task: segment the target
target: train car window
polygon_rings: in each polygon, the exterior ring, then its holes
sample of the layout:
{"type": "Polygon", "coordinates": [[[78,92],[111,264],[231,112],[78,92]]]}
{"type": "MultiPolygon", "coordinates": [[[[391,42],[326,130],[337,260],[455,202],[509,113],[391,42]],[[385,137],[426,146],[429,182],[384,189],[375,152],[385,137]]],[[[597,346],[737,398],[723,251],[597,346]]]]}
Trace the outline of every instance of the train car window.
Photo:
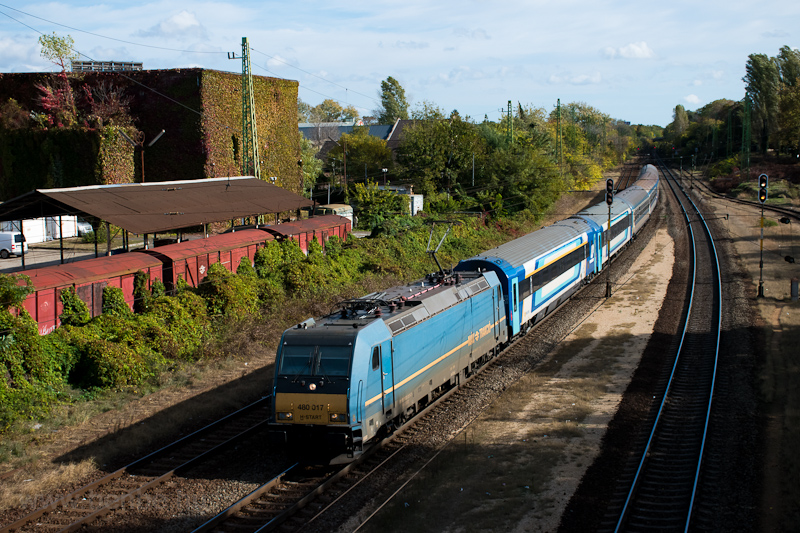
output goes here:
{"type": "Polygon", "coordinates": [[[520,283],[520,299],[523,300],[528,297],[532,294],[532,278],[527,278],[520,283]]]}
{"type": "Polygon", "coordinates": [[[586,257],[587,243],[564,257],[542,269],[531,277],[531,289],[534,293],[555,279],[569,269],[582,262],[586,257]]]}
{"type": "Polygon", "coordinates": [[[377,370],[380,366],[380,348],[381,347],[377,346],[373,348],[372,361],[372,370],[377,370]]]}
{"type": "Polygon", "coordinates": [[[283,345],[280,372],[281,375],[309,375],[312,373],[314,346],[306,345],[295,346],[287,345],[283,345]]]}
{"type": "Polygon", "coordinates": [[[350,362],[352,347],[348,346],[319,346],[319,355],[316,374],[328,376],[347,376],[349,372],[350,362]]]}

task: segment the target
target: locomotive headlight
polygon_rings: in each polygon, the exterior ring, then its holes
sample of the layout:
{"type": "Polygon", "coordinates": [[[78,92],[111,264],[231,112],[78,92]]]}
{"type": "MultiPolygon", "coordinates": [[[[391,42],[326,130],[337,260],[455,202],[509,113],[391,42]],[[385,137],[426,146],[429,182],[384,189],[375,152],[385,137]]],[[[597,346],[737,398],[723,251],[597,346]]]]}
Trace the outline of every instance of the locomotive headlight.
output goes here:
{"type": "Polygon", "coordinates": [[[345,414],[337,413],[330,413],[330,422],[335,423],[343,423],[347,421],[347,418],[345,414]]]}
{"type": "Polygon", "coordinates": [[[278,412],[277,415],[277,419],[280,421],[289,421],[293,420],[293,414],[290,412],[278,412]]]}

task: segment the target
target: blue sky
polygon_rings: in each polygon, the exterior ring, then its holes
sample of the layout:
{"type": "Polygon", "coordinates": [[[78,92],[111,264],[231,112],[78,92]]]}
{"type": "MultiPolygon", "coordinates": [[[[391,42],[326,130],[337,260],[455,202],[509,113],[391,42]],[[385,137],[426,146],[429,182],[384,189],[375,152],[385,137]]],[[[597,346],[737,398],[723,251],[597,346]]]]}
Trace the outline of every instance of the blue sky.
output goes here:
{"type": "Polygon", "coordinates": [[[692,111],[721,97],[740,101],[744,95],[743,76],[748,54],[761,52],[774,57],[782,46],[800,47],[800,2],[766,0],[759,2],[723,1],[687,2],[507,0],[501,3],[469,0],[346,1],[302,1],[177,2],[168,0],[138,4],[118,1],[29,2],[0,3],[0,72],[50,71],[57,68],[40,57],[37,40],[41,32],[72,36],[83,59],[141,61],[146,69],[201,67],[240,73],[241,60],[228,60],[227,52],[241,53],[241,38],[247,36],[252,47],[253,74],[298,80],[300,99],[314,105],[329,97],[358,108],[365,116],[377,107],[380,82],[390,75],[401,81],[412,107],[427,100],[448,112],[454,109],[477,120],[498,120],[508,101],[552,110],[556,103],[583,102],[616,119],[666,126],[677,103],[692,111]]]}

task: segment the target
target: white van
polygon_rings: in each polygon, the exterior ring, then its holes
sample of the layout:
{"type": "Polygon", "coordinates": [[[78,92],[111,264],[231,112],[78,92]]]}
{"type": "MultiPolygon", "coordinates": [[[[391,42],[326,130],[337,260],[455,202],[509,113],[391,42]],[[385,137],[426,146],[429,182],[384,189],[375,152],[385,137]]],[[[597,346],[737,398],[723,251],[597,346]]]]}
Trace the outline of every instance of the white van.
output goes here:
{"type": "Polygon", "coordinates": [[[24,238],[21,233],[7,232],[0,232],[0,258],[4,259],[8,258],[12,255],[21,255],[28,252],[28,248],[27,242],[24,242],[24,238]]]}
{"type": "Polygon", "coordinates": [[[314,215],[326,215],[335,214],[346,218],[350,220],[354,229],[357,224],[357,220],[354,216],[354,212],[352,206],[345,204],[326,204],[315,207],[314,215]]]}

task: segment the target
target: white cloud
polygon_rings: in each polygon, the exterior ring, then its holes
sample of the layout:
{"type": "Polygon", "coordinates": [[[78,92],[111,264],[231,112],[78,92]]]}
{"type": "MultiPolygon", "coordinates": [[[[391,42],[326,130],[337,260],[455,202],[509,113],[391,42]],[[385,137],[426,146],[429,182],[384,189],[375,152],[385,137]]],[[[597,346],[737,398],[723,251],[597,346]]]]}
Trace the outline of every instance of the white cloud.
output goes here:
{"type": "Polygon", "coordinates": [[[464,28],[454,28],[453,33],[458,37],[475,40],[490,40],[491,38],[485,30],[481,29],[476,29],[472,30],[464,28]]]}
{"type": "Polygon", "coordinates": [[[699,86],[703,84],[703,81],[698,79],[699,80],[694,80],[692,84],[695,86],[699,86]]]}
{"type": "Polygon", "coordinates": [[[602,75],[598,72],[591,74],[587,74],[573,75],[569,73],[561,74],[551,74],[548,80],[550,84],[585,85],[598,84],[602,82],[602,75]]]}
{"type": "Polygon", "coordinates": [[[184,10],[179,13],[160,22],[154,26],[147,30],[142,30],[133,34],[137,37],[146,37],[177,38],[182,39],[186,38],[208,40],[208,33],[206,29],[198,20],[195,14],[184,10]]]}
{"type": "Polygon", "coordinates": [[[790,37],[790,34],[785,31],[781,30],[771,30],[773,31],[762,32],[762,36],[766,38],[785,38],[790,37]]]}
{"type": "Polygon", "coordinates": [[[429,47],[429,44],[425,42],[405,41],[397,41],[394,46],[400,49],[424,49],[429,47]]]}
{"type": "Polygon", "coordinates": [[[713,79],[718,80],[722,79],[724,74],[724,71],[720,70],[713,70],[709,73],[713,79]]]}
{"type": "Polygon", "coordinates": [[[602,54],[610,59],[613,59],[619,56],[619,57],[627,59],[648,59],[656,57],[654,51],[643,41],[634,43],[630,43],[619,48],[606,47],[602,50],[602,54]]]}
{"type": "Polygon", "coordinates": [[[690,95],[684,97],[684,99],[687,103],[695,105],[699,104],[701,100],[698,96],[694,94],[690,94],[690,95]]]}

